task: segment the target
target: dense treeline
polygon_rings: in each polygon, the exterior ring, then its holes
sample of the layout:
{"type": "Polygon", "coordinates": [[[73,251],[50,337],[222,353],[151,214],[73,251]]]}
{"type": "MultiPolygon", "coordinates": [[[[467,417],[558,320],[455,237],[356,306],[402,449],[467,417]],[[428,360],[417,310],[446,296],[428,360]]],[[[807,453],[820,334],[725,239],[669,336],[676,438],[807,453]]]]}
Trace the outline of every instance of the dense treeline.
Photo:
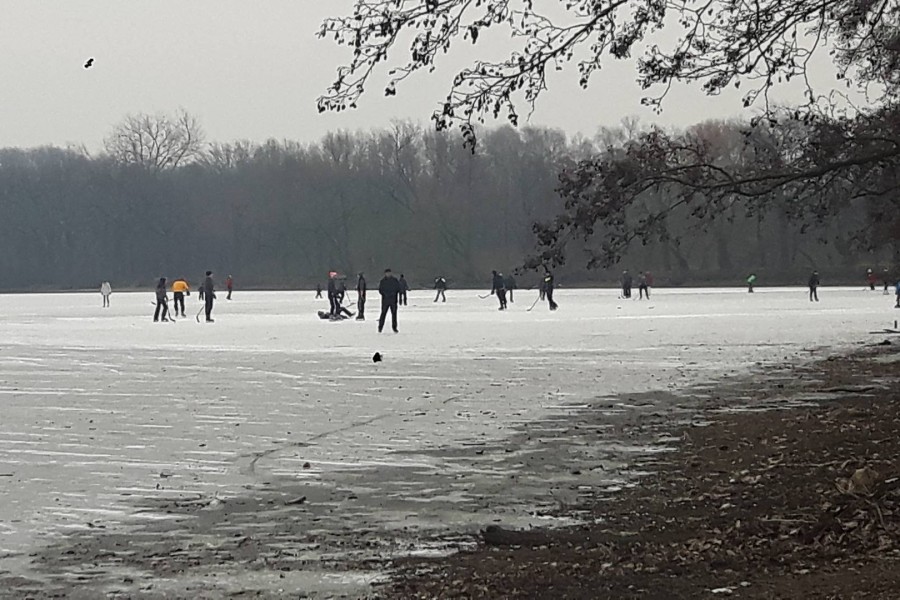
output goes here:
{"type": "MultiPolygon", "coordinates": [[[[114,287],[145,286],[163,275],[197,280],[204,269],[233,274],[240,287],[300,287],[323,280],[328,270],[365,271],[375,278],[386,265],[405,273],[414,285],[425,286],[440,273],[457,286],[486,285],[491,268],[510,272],[535,250],[532,223],[550,219],[561,211],[558,174],[585,157],[612,150],[638,133],[638,125],[631,120],[616,128],[603,130],[593,139],[568,140],[560,131],[543,128],[500,128],[481,132],[477,154],[465,149],[456,135],[406,123],[367,133],[336,132],[313,144],[286,142],[209,144],[189,162],[156,169],[107,154],[92,156],[79,148],[0,149],[0,287],[5,290],[91,288],[108,278],[114,287]]],[[[878,268],[881,257],[857,252],[849,237],[860,226],[851,205],[845,218],[803,236],[785,212],[773,206],[755,215],[738,210],[695,231],[696,222],[673,215],[669,225],[672,238],[628,250],[619,267],[653,271],[658,284],[715,283],[737,284],[754,270],[762,283],[802,283],[811,268],[821,270],[825,282],[858,280],[862,267],[878,268]]],[[[611,283],[620,269],[588,272],[575,254],[558,276],[569,285],[611,283]]],[[[704,124],[718,135],[731,124],[704,124]]]]}

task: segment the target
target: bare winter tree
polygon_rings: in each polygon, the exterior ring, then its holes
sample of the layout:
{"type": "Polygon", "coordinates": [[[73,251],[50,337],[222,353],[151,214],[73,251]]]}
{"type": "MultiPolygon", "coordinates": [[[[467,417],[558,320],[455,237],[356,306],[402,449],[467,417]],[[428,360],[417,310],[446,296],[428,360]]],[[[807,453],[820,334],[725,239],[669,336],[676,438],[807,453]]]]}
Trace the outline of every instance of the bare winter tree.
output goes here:
{"type": "Polygon", "coordinates": [[[141,114],[128,115],[114,127],[112,133],[103,141],[107,153],[117,161],[124,164],[138,165],[156,171],[173,169],[196,160],[203,155],[204,133],[197,119],[183,109],[179,109],[174,115],[158,114],[153,115],[141,114]]]}
{"type": "Polygon", "coordinates": [[[538,6],[531,0],[357,0],[350,15],[325,20],[319,33],[353,49],[352,58],[340,68],[333,86],[318,100],[320,111],[354,108],[375,75],[377,66],[398,55],[402,57],[389,71],[384,93],[394,95],[406,78],[419,71],[432,71],[440,57],[464,40],[475,44],[487,30],[506,30],[517,48],[500,61],[478,61],[454,76],[446,99],[432,116],[438,129],[458,123],[468,144],[475,145],[474,121],[505,115],[515,126],[522,105],[532,108],[547,85],[547,72],[573,65],[579,85],[587,87],[605,61],[638,55],[636,78],[649,93],[642,103],[659,110],[670,87],[677,82],[700,82],[705,93],[715,95],[730,87],[744,90],[743,106],[760,106],[766,116],[751,123],[745,136],[754,159],[726,165],[712,161],[703,140],[695,136],[675,139],[657,130],[629,144],[628,152],[611,163],[609,156],[588,159],[562,176],[562,191],[567,200],[565,211],[553,224],[536,228],[544,250],[536,261],[563,261],[562,244],[577,234],[589,238],[599,231],[612,236],[594,262],[608,265],[628,242],[658,233],[670,209],[664,206],[635,225],[630,219],[643,192],[664,186],[676,207],[690,205],[692,214],[709,218],[743,200],[756,205],[789,196],[796,200],[790,213],[820,221],[836,214],[835,207],[851,198],[871,203],[873,217],[891,220],[873,223],[880,233],[864,240],[870,244],[893,243],[900,261],[900,229],[897,173],[900,166],[900,7],[898,0],[563,0],[538,6]],[[815,53],[831,54],[841,84],[866,93],[867,107],[836,112],[835,107],[848,104],[835,89],[822,94],[810,86],[806,71],[815,53]],[[768,97],[773,88],[794,79],[806,84],[805,104],[777,117],[768,97]],[[806,135],[782,147],[770,132],[792,121],[801,124],[806,135]],[[409,39],[407,52],[397,47],[409,39]],[[767,139],[768,151],[758,145],[767,139]]]}

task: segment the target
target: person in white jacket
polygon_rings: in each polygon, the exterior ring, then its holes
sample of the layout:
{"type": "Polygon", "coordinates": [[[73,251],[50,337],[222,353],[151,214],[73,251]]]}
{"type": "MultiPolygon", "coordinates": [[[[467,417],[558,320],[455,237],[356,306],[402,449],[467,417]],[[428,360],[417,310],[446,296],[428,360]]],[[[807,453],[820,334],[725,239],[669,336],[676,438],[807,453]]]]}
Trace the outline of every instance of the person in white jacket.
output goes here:
{"type": "Polygon", "coordinates": [[[109,299],[111,292],[111,285],[107,280],[101,283],[100,292],[103,298],[103,307],[105,308],[110,306],[109,299]]]}

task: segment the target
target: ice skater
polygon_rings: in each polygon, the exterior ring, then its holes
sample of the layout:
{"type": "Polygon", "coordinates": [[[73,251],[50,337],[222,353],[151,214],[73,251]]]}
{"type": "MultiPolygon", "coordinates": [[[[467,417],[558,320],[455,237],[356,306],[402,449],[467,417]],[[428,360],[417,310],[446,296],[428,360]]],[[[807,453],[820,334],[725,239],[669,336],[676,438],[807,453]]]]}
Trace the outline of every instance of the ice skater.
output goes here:
{"type": "Polygon", "coordinates": [[[205,274],[205,278],[202,287],[205,304],[205,320],[208,324],[214,322],[212,315],[214,305],[214,301],[216,298],[212,271],[208,270],[205,274]]]}
{"type": "Polygon", "coordinates": [[[399,299],[399,304],[406,306],[407,304],[407,293],[409,289],[408,283],[403,274],[401,274],[399,280],[400,290],[399,299]]]}
{"type": "Polygon", "coordinates": [[[367,286],[363,271],[358,274],[357,287],[357,306],[358,310],[356,320],[361,321],[365,321],[364,312],[366,300],[367,286]]]}
{"type": "Polygon", "coordinates": [[[751,273],[747,279],[746,282],[748,286],[748,293],[754,293],[754,285],[757,278],[755,274],[751,273]]]}
{"type": "Polygon", "coordinates": [[[495,270],[492,273],[492,286],[490,294],[492,295],[496,295],[499,301],[499,310],[507,310],[506,292],[504,278],[502,274],[495,270]]]}
{"type": "Polygon", "coordinates": [[[890,279],[890,273],[889,268],[885,267],[882,272],[883,290],[883,295],[889,295],[890,279]]]}
{"type": "Polygon", "coordinates": [[[442,302],[446,302],[446,297],[445,292],[447,288],[447,284],[446,279],[442,276],[440,276],[435,279],[434,286],[435,291],[436,289],[436,295],[434,301],[436,303],[440,297],[442,302]]]}
{"type": "Polygon", "coordinates": [[[508,293],[508,298],[509,302],[514,302],[514,290],[517,289],[517,283],[513,275],[510,275],[505,278],[505,287],[508,293]]]}
{"type": "Polygon", "coordinates": [[[155,293],[156,297],[156,305],[153,318],[153,322],[159,322],[161,317],[162,322],[168,322],[167,289],[165,277],[161,277],[156,287],[155,293]]]}
{"type": "Polygon", "coordinates": [[[393,275],[391,269],[386,269],[383,277],[379,284],[378,290],[381,297],[381,311],[378,323],[378,333],[382,332],[388,311],[391,311],[392,325],[393,332],[398,333],[397,311],[399,298],[401,291],[401,287],[400,283],[393,275]]]}
{"type": "Polygon", "coordinates": [[[810,277],[808,282],[809,290],[809,301],[812,302],[814,301],[818,303],[819,299],[817,293],[817,289],[820,284],[820,280],[819,275],[817,271],[813,271],[810,277]]]}
{"type": "Polygon", "coordinates": [[[320,299],[323,297],[322,294],[323,291],[321,285],[317,283],[316,286],[316,292],[315,299],[320,299]]]}
{"type": "Polygon", "coordinates": [[[876,286],[877,278],[873,272],[871,268],[868,268],[866,274],[866,280],[869,287],[871,291],[874,291],[876,286]]]}
{"type": "Polygon", "coordinates": [[[233,288],[233,279],[230,274],[226,277],[225,284],[227,292],[226,300],[231,300],[233,288]]]}
{"type": "Polygon", "coordinates": [[[107,281],[103,281],[100,287],[100,292],[102,296],[103,302],[103,307],[106,308],[110,307],[110,296],[112,292],[110,283],[107,281]]]}
{"type": "Polygon", "coordinates": [[[648,300],[650,299],[649,284],[648,286],[647,276],[644,272],[640,272],[638,278],[639,295],[639,299],[643,299],[645,295],[648,300]]]}
{"type": "Polygon", "coordinates": [[[178,277],[172,285],[174,310],[175,316],[179,316],[179,310],[182,317],[185,317],[185,304],[184,297],[190,294],[189,285],[184,278],[178,277]]]}
{"type": "Polygon", "coordinates": [[[549,309],[553,311],[557,310],[558,304],[553,300],[554,282],[554,275],[548,270],[546,270],[541,284],[543,293],[548,301],[549,309]]]}
{"type": "Polygon", "coordinates": [[[631,298],[632,285],[633,281],[631,274],[626,270],[622,274],[621,282],[622,292],[622,298],[631,298]]]}

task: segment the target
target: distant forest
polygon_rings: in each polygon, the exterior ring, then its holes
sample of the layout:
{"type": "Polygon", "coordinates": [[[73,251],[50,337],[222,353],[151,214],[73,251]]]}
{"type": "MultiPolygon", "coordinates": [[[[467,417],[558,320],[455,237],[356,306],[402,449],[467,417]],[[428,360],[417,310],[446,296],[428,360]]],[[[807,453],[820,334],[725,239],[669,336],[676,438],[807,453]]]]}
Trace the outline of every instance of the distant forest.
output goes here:
{"type": "MultiPolygon", "coordinates": [[[[464,147],[458,134],[405,122],[370,132],[336,132],[311,145],[288,141],[205,143],[197,133],[175,158],[148,153],[143,139],[130,140],[122,127],[107,140],[107,151],[95,156],[80,148],[0,149],[0,289],[9,290],[91,289],[108,279],[115,288],[151,286],[159,276],[182,276],[197,282],[205,269],[234,276],[237,287],[296,288],[323,284],[330,269],[352,275],[362,270],[375,280],[386,266],[404,274],[414,287],[427,287],[441,274],[455,287],[488,286],[492,268],[509,274],[536,249],[532,223],[555,217],[564,205],[556,192],[559,174],[578,160],[623,145],[641,129],[635,120],[627,120],[618,127],[601,129],[594,138],[569,139],[558,129],[501,127],[480,132],[476,153],[464,147]]],[[[866,216],[849,204],[845,215],[805,232],[776,206],[754,215],[736,207],[728,217],[700,227],[692,219],[671,215],[669,239],[629,249],[614,269],[587,271],[577,240],[565,266],[555,272],[563,286],[614,284],[623,269],[652,271],[657,285],[741,284],[750,272],[756,272],[759,284],[804,284],[811,269],[819,269],[824,284],[861,282],[865,268],[882,269],[890,256],[858,251],[851,238],[866,216]]],[[[707,123],[697,127],[720,141],[736,134],[733,123],[707,123]]],[[[529,286],[538,276],[527,272],[520,275],[520,286],[529,286]]]]}

